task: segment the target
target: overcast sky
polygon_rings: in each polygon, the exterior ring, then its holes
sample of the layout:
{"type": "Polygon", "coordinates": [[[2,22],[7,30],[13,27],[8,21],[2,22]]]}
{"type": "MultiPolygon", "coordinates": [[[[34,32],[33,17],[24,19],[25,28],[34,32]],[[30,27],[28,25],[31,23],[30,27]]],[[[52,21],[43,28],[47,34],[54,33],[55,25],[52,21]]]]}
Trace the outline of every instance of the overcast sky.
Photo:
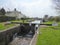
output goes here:
{"type": "Polygon", "coordinates": [[[53,10],[52,6],[53,8],[51,0],[0,0],[0,8],[3,7],[7,10],[13,10],[15,8],[20,11],[27,16],[32,17],[42,17],[46,14],[50,16],[52,15],[56,15],[56,13],[54,9],[53,10]]]}

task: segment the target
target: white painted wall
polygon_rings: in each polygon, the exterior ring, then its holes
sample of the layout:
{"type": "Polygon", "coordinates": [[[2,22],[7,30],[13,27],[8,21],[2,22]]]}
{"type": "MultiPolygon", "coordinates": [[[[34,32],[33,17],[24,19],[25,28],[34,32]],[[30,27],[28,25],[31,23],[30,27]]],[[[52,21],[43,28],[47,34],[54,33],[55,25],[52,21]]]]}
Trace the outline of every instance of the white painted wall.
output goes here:
{"type": "Polygon", "coordinates": [[[27,17],[20,12],[16,11],[11,11],[10,13],[6,13],[5,15],[11,17],[17,17],[15,18],[19,19],[23,17],[27,17]]]}

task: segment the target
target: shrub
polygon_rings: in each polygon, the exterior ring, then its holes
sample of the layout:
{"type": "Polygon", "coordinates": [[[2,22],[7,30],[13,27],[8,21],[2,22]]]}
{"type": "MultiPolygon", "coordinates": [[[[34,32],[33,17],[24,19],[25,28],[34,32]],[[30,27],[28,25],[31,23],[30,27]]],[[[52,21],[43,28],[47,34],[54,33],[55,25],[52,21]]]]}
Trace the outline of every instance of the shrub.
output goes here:
{"type": "Polygon", "coordinates": [[[15,17],[10,17],[4,16],[0,16],[0,22],[4,22],[8,21],[15,20],[15,17]]]}

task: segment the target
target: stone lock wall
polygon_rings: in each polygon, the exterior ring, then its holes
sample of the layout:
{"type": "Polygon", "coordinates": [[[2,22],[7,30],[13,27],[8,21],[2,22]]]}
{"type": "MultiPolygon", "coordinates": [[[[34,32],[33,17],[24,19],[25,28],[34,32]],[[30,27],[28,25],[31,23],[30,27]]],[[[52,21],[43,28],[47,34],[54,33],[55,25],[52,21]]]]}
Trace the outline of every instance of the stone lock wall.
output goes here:
{"type": "MultiPolygon", "coordinates": [[[[17,35],[21,33],[21,27],[20,29],[21,25],[17,25],[19,26],[15,26],[11,28],[10,28],[5,31],[0,32],[0,45],[7,45],[13,40],[13,36],[17,33],[17,35]]],[[[29,24],[22,24],[25,25],[25,30],[26,34],[30,31],[34,32],[33,33],[32,35],[36,34],[35,33],[35,24],[32,24],[30,27],[29,24]]]]}
{"type": "Polygon", "coordinates": [[[13,36],[14,34],[19,32],[19,27],[21,26],[15,26],[11,28],[6,30],[7,31],[4,31],[0,32],[0,45],[9,45],[7,44],[13,40],[13,36]]]}
{"type": "Polygon", "coordinates": [[[29,23],[25,24],[27,23],[23,24],[23,27],[21,26],[20,25],[20,29],[19,33],[20,32],[19,34],[24,35],[28,34],[31,30],[33,36],[35,33],[35,24],[33,24],[29,25],[29,23]]]}

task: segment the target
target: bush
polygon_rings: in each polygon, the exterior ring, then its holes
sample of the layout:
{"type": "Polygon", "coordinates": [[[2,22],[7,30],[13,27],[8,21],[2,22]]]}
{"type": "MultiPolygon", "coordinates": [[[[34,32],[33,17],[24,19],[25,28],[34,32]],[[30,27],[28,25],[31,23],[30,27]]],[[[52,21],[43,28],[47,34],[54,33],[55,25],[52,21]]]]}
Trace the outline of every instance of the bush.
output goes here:
{"type": "Polygon", "coordinates": [[[56,22],[59,22],[60,21],[60,17],[58,16],[56,16],[55,19],[56,22]]]}
{"type": "Polygon", "coordinates": [[[4,8],[1,8],[0,11],[0,15],[5,15],[6,12],[4,8]]]}
{"type": "Polygon", "coordinates": [[[4,22],[8,21],[15,20],[15,17],[11,17],[5,16],[0,16],[0,22],[4,22]]]}
{"type": "Polygon", "coordinates": [[[54,17],[52,16],[51,16],[47,19],[50,21],[54,21],[54,17]]]}

